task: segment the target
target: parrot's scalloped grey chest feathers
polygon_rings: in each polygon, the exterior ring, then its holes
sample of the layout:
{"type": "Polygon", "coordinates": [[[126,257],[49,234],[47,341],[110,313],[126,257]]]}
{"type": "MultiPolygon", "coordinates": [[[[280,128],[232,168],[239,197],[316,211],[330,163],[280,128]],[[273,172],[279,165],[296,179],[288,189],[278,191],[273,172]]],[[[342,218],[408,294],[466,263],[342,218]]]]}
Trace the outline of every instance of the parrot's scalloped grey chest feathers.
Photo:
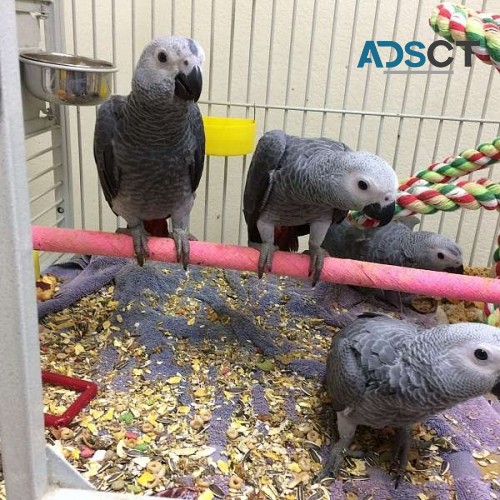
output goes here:
{"type": "MultiPolygon", "coordinates": [[[[349,446],[357,425],[366,425],[377,428],[395,426],[404,430],[403,435],[409,434],[409,427],[415,423],[466,400],[489,392],[500,393],[500,330],[484,324],[470,323],[442,325],[427,330],[411,323],[383,316],[369,314],[358,318],[351,324],[340,331],[333,339],[326,366],[326,384],[333,408],[337,413],[340,440],[332,449],[333,458],[327,464],[335,470],[339,465],[339,451],[349,446]]],[[[409,443],[399,443],[405,447],[409,443]]]]}
{"type": "Polygon", "coordinates": [[[186,231],[197,188],[203,171],[205,140],[201,114],[196,103],[201,92],[202,85],[201,68],[204,58],[203,50],[196,42],[188,38],[177,36],[156,38],[146,46],[140,58],[133,76],[131,93],[127,97],[113,96],[100,107],[94,133],[94,154],[104,195],[112,210],[127,221],[127,232],[133,236],[135,254],[140,265],[148,255],[147,236],[142,223],[147,220],[171,218],[174,239],[179,260],[186,266],[189,260],[189,245],[186,231]]]}
{"type": "MultiPolygon", "coordinates": [[[[397,178],[392,168],[380,158],[370,153],[355,152],[342,143],[324,138],[308,139],[288,135],[278,129],[266,133],[259,141],[248,172],[244,195],[244,213],[248,228],[248,241],[250,246],[258,246],[260,250],[259,266],[258,271],[261,276],[265,268],[270,269],[276,236],[276,230],[286,227],[296,228],[294,235],[309,234],[310,274],[314,272],[313,283],[317,281],[322,267],[324,252],[320,247],[330,223],[342,220],[350,209],[362,210],[368,215],[378,219],[384,224],[390,221],[394,212],[397,183],[397,178]]],[[[296,245],[289,242],[288,249],[295,249],[296,245]]]]}

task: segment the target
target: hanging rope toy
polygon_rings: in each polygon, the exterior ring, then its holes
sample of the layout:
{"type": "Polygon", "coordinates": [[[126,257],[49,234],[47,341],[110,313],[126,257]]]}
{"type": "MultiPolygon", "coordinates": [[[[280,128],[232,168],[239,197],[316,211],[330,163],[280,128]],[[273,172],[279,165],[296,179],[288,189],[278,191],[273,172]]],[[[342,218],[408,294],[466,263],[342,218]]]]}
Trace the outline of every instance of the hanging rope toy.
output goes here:
{"type": "Polygon", "coordinates": [[[463,176],[484,168],[500,161],[500,137],[496,137],[491,143],[483,143],[479,145],[474,149],[467,149],[454,156],[449,156],[441,162],[431,164],[425,169],[418,172],[399,185],[400,190],[405,190],[409,187],[416,184],[427,185],[427,183],[445,183],[458,177],[463,176]]]}
{"type": "Polygon", "coordinates": [[[479,42],[479,46],[473,46],[472,51],[478,58],[487,64],[493,65],[500,72],[500,14],[489,14],[476,11],[465,6],[449,2],[437,4],[430,17],[429,23],[433,30],[450,42],[465,41],[472,41],[479,42]]]}
{"type": "MultiPolygon", "coordinates": [[[[439,184],[421,184],[411,185],[404,191],[399,191],[396,202],[395,219],[415,214],[431,214],[441,210],[450,212],[462,208],[475,210],[482,207],[488,210],[498,210],[500,206],[500,184],[487,179],[480,179],[475,182],[465,181],[457,181],[439,184]]],[[[367,228],[375,227],[379,223],[358,211],[351,211],[348,216],[348,220],[354,225],[367,228]]]]}

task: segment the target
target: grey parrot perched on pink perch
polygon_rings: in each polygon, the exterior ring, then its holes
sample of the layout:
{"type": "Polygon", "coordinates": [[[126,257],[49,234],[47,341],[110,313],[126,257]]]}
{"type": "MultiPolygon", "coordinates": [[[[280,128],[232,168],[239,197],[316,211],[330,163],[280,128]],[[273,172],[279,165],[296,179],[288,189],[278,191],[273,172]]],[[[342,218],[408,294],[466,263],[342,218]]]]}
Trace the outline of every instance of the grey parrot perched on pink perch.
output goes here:
{"type": "Polygon", "coordinates": [[[126,220],[128,228],[118,230],[132,235],[135,254],[140,266],[149,255],[145,225],[153,231],[153,235],[162,236],[168,231],[164,220],[170,218],[178,259],[186,268],[189,261],[189,234],[187,230],[190,214],[203,170],[205,146],[205,139],[201,113],[196,103],[202,91],[201,66],[204,60],[204,52],[197,42],[189,38],[178,36],[165,36],[153,40],[143,50],[133,76],[131,93],[127,96],[113,96],[100,107],[95,127],[94,142],[94,155],[104,195],[113,212],[126,220]]]}
{"type": "Polygon", "coordinates": [[[298,247],[298,236],[309,234],[310,273],[314,285],[318,281],[323,265],[324,256],[328,255],[321,245],[330,225],[341,221],[349,210],[360,210],[384,224],[390,222],[394,213],[397,188],[397,177],[390,165],[374,154],[353,151],[343,143],[324,138],[310,139],[290,136],[279,129],[265,133],[258,143],[247,176],[244,194],[244,214],[248,230],[248,245],[260,249],[258,268],[259,276],[271,269],[272,257],[276,248],[287,251],[296,251],[298,247]]]}

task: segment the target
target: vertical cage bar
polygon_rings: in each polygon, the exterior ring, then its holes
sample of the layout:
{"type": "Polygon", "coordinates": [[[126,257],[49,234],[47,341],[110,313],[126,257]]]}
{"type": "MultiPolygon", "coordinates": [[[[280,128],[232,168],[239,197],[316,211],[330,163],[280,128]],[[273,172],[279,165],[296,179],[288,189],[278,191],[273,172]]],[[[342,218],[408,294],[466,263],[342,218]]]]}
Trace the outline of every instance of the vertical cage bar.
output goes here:
{"type": "MultiPolygon", "coordinates": [[[[207,241],[208,229],[209,199],[210,171],[210,156],[207,155],[205,165],[205,188],[204,211],[204,216],[203,239],[207,241]]],[[[211,9],[210,38],[210,49],[209,66],[211,70],[214,66],[214,55],[215,51],[214,47],[215,39],[215,32],[214,28],[215,24],[215,18],[216,0],[212,0],[211,9]]],[[[207,109],[208,115],[210,115],[213,90],[213,71],[209,71],[208,94],[208,101],[209,101],[207,109]]]]}
{"type": "MultiPolygon", "coordinates": [[[[85,184],[84,179],[82,133],[82,128],[80,106],[76,106],[77,128],[78,167],[79,177],[79,185],[80,207],[81,214],[80,219],[82,229],[86,229],[86,216],[85,197],[84,188],[85,184]]],[[[72,18],[73,40],[73,44],[74,54],[77,55],[78,53],[77,18],[76,7],[76,0],[72,0],[72,18]]]]}
{"type": "MultiPolygon", "coordinates": [[[[249,51],[247,75],[246,102],[250,102],[250,99],[252,87],[252,70],[254,46],[255,24],[255,14],[256,0],[252,0],[249,42],[249,51]]],[[[243,230],[245,222],[243,214],[243,204],[244,190],[246,181],[248,157],[244,154],[242,161],[242,170],[240,190],[239,220],[238,229],[238,244],[242,245],[243,230]]],[[[245,107],[245,117],[248,118],[249,114],[249,108],[245,107]]]]}
{"type": "MultiPolygon", "coordinates": [[[[92,14],[92,26],[93,48],[93,57],[96,58],[98,57],[97,30],[97,9],[96,0],[92,0],[91,8],[92,14]]],[[[103,231],[103,195],[101,185],[98,178],[96,182],[97,186],[98,215],[98,226],[99,230],[103,231]]],[[[99,106],[95,106],[95,111],[96,121],[98,114],[99,106]]]]}
{"type": "MultiPolygon", "coordinates": [[[[469,266],[473,265],[478,243],[480,238],[480,234],[485,212],[486,211],[481,207],[479,214],[478,221],[475,230],[473,243],[469,259],[469,266]]],[[[488,87],[486,95],[491,95],[490,91],[494,72],[493,69],[490,73],[490,78],[488,83],[488,87]]],[[[476,140],[475,145],[479,142],[482,135],[483,124],[481,123],[478,131],[476,140]]],[[[494,165],[491,165],[488,170],[487,178],[491,178],[493,171],[494,165]]],[[[486,111],[487,105],[487,98],[483,105],[483,113],[487,112],[486,111]]],[[[493,236],[493,240],[495,243],[497,236],[496,232],[493,236]]],[[[500,125],[499,125],[496,136],[499,136],[500,132],[500,125]]],[[[472,179],[472,175],[469,175],[469,179],[472,179]]]]}
{"type": "MultiPolygon", "coordinates": [[[[475,59],[474,57],[472,64],[468,77],[465,92],[464,99],[462,103],[461,113],[460,116],[464,116],[467,108],[474,65],[475,63],[475,59]]],[[[455,140],[454,149],[456,152],[460,146],[460,141],[462,134],[464,122],[462,119],[459,123],[455,140]]],[[[462,211],[457,228],[456,238],[458,243],[459,233],[461,230],[463,222],[463,217],[464,211],[462,211]]],[[[439,232],[441,232],[443,227],[445,218],[442,213],[439,226],[439,232]]],[[[483,105],[483,111],[482,118],[486,110],[483,105]]],[[[481,123],[479,128],[481,131],[481,123]]],[[[491,77],[490,80],[491,83],[491,77]]]]}
{"type": "Polygon", "coordinates": [[[2,445],[2,460],[7,498],[39,500],[48,489],[48,474],[45,456],[41,374],[39,352],[37,315],[34,288],[34,277],[24,142],[23,118],[14,2],[7,2],[2,12],[2,28],[0,32],[0,139],[0,170],[2,174],[0,185],[0,210],[9,217],[0,217],[0,254],[6,263],[1,274],[0,298],[3,308],[1,331],[0,364],[2,371],[0,382],[0,437],[2,445]]]}
{"type": "MultiPolygon", "coordinates": [[[[271,88],[271,78],[273,62],[273,57],[274,37],[275,29],[276,7],[276,0],[272,0],[272,6],[271,23],[269,45],[269,55],[267,71],[267,80],[265,98],[265,103],[266,105],[270,104],[269,99],[271,88]]],[[[266,107],[264,111],[264,132],[266,132],[267,128],[269,109],[266,107]]]]}
{"type": "Polygon", "coordinates": [[[156,2],[155,0],[151,0],[151,39],[154,39],[155,37],[155,28],[156,30],[155,23],[155,16],[156,6],[156,2]]]}
{"type": "Polygon", "coordinates": [[[195,38],[195,0],[191,0],[191,15],[190,32],[190,36],[191,38],[195,38]]]}
{"type": "MultiPolygon", "coordinates": [[[[234,41],[235,19],[235,13],[236,5],[235,0],[232,0],[231,5],[230,43],[229,48],[229,64],[228,71],[227,94],[227,102],[231,103],[232,93],[232,82],[234,58],[234,41]]],[[[220,239],[221,243],[225,243],[226,217],[228,179],[228,158],[227,155],[224,159],[223,182],[223,191],[221,215],[221,232],[220,239]]],[[[226,108],[226,116],[229,116],[230,112],[230,103],[226,108]]]]}
{"type": "MultiPolygon", "coordinates": [[[[454,47],[452,55],[453,59],[451,64],[449,67],[449,72],[447,78],[445,90],[441,108],[441,117],[445,114],[447,104],[450,92],[449,92],[452,79],[454,63],[455,63],[456,47],[454,47]]],[[[434,162],[437,156],[439,143],[440,143],[444,123],[444,119],[440,119],[438,123],[436,138],[432,155],[431,162],[434,162]]],[[[424,227],[425,221],[425,216],[422,216],[420,223],[420,227],[421,231],[424,227]]],[[[442,220],[445,214],[446,213],[442,212],[440,216],[442,220]]],[[[399,148],[399,139],[397,144],[399,148]]],[[[396,149],[396,154],[398,152],[396,149]]]]}
{"type": "MultiPolygon", "coordinates": [[[[60,168],[54,168],[54,182],[57,186],[59,182],[63,182],[55,191],[54,195],[56,199],[63,199],[63,203],[55,209],[60,213],[64,213],[64,216],[57,218],[57,226],[73,227],[74,223],[72,170],[70,130],[69,123],[69,111],[67,106],[55,106],[56,121],[61,127],[51,130],[51,141],[52,145],[57,144],[61,146],[52,148],[52,162],[54,166],[60,166],[60,168]]],[[[63,2],[55,2],[48,5],[49,12],[49,16],[45,22],[46,49],[50,51],[61,52],[66,52],[64,26],[63,21],[64,17],[63,2]]]]}
{"type": "MultiPolygon", "coordinates": [[[[386,73],[385,83],[381,109],[382,112],[386,110],[387,100],[389,93],[391,78],[391,73],[386,73]]],[[[377,135],[377,139],[375,153],[379,155],[381,142],[385,121],[385,117],[381,115],[377,135]]],[[[399,24],[399,19],[401,8],[401,0],[397,1],[394,25],[392,33],[392,39],[395,40],[397,35],[397,31],[399,24]]],[[[420,18],[421,0],[419,0],[417,11],[417,18],[414,29],[413,38],[415,41],[418,28],[418,23],[420,18]]],[[[409,83],[410,74],[406,75],[405,90],[409,83]]],[[[391,47],[390,57],[392,58],[392,49],[391,47]]]]}
{"type": "MultiPolygon", "coordinates": [[[[290,35],[289,47],[288,54],[287,75],[285,95],[285,106],[288,106],[290,101],[291,81],[292,70],[293,64],[293,58],[295,38],[295,30],[297,14],[297,0],[293,1],[290,35]]],[[[283,116],[283,129],[286,133],[287,130],[289,111],[285,108],[283,116]]]]}
{"type": "Polygon", "coordinates": [[[136,0],[132,0],[131,7],[131,31],[132,31],[131,35],[132,51],[131,56],[132,54],[132,68],[136,67],[135,66],[136,58],[136,33],[135,29],[136,21],[136,0]]]}
{"type": "MultiPolygon", "coordinates": [[[[360,0],[355,0],[355,7],[352,28],[352,34],[351,41],[348,58],[346,79],[344,88],[344,92],[342,105],[342,109],[345,110],[347,105],[348,97],[348,91],[350,84],[352,69],[352,61],[354,42],[356,38],[357,24],[359,12],[359,6],[360,0]]],[[[343,139],[344,126],[346,114],[342,112],[341,118],[340,131],[339,135],[339,139],[342,143],[343,139]]]]}
{"type": "MultiPolygon", "coordinates": [[[[315,41],[315,37],[317,18],[317,10],[318,12],[317,4],[318,4],[317,0],[314,0],[313,9],[309,47],[308,65],[306,83],[305,93],[304,98],[304,108],[306,108],[309,102],[310,94],[310,90],[312,63],[314,55],[315,41]]],[[[302,118],[301,135],[304,137],[307,123],[307,109],[302,114],[302,118]]]]}
{"type": "MultiPolygon", "coordinates": [[[[372,67],[370,64],[367,71],[367,76],[364,90],[361,110],[364,111],[368,100],[369,86],[372,67]]],[[[371,40],[375,40],[378,23],[380,7],[380,0],[376,1],[375,11],[372,28],[371,40]]],[[[362,140],[364,128],[365,120],[365,115],[361,114],[356,148],[359,151],[362,140]]]]}
{"type": "MultiPolygon", "coordinates": [[[[329,42],[329,52],[327,71],[327,77],[326,86],[323,104],[323,107],[326,108],[330,99],[331,80],[333,63],[334,41],[336,33],[337,25],[337,11],[339,0],[335,0],[333,13],[332,22],[331,34],[329,42]]],[[[323,136],[325,132],[327,113],[323,111],[321,122],[321,136],[323,136]]]]}
{"type": "Polygon", "coordinates": [[[174,35],[175,33],[175,9],[176,5],[175,4],[175,0],[171,0],[171,34],[174,35]]]}
{"type": "MultiPolygon", "coordinates": [[[[472,265],[476,251],[478,238],[484,214],[484,210],[480,209],[479,217],[475,232],[473,246],[472,244],[471,253],[469,259],[469,265],[472,265]]],[[[494,71],[490,71],[490,72],[482,108],[480,118],[484,118],[488,109],[489,97],[491,94],[491,90],[494,76],[494,71]]],[[[461,212],[457,229],[457,244],[463,235],[462,230],[466,215],[464,210],[461,212]]],[[[468,101],[471,78],[476,61],[474,60],[469,72],[469,77],[466,90],[467,94],[467,98],[463,101],[468,101]]],[[[474,144],[478,144],[481,140],[482,132],[484,127],[484,123],[479,123],[476,139],[474,144]]],[[[464,102],[462,113],[462,117],[466,111],[467,102],[464,102]]],[[[490,176],[492,172],[492,167],[491,165],[488,171],[488,176],[490,176]]],[[[468,179],[472,180],[472,176],[470,173],[468,179]]],[[[463,126],[463,121],[461,121],[459,126],[463,126]]],[[[500,131],[500,126],[497,132],[497,136],[500,131]]],[[[458,145],[454,147],[457,149],[458,145]]]]}
{"type": "MultiPolygon", "coordinates": [[[[117,44],[116,21],[116,0],[111,0],[112,2],[111,6],[112,26],[112,53],[113,63],[116,67],[117,63],[117,44]]],[[[117,72],[113,72],[112,76],[113,92],[115,94],[118,92],[117,87],[117,72]]],[[[120,217],[116,215],[115,220],[115,228],[118,228],[120,225],[120,217]]]]}
{"type": "MultiPolygon", "coordinates": [[[[111,9],[111,14],[112,18],[111,21],[112,27],[111,25],[112,33],[112,62],[116,67],[117,61],[117,47],[116,24],[116,0],[112,0],[111,9]]],[[[112,72],[113,93],[117,93],[117,72],[112,72]]]]}

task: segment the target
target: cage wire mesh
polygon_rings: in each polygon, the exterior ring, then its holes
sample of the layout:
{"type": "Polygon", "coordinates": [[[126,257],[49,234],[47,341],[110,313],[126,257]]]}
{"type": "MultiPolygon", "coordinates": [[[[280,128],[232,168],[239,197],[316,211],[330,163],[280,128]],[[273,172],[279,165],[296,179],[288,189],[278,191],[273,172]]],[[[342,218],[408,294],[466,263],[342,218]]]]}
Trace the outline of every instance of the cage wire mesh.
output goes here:
{"type": "MultiPolygon", "coordinates": [[[[205,115],[257,118],[257,139],[266,131],[280,127],[290,134],[310,137],[323,136],[346,142],[351,148],[376,152],[394,166],[400,180],[436,161],[499,136],[500,78],[491,67],[474,58],[470,69],[464,67],[462,50],[458,50],[447,74],[389,74],[370,65],[358,69],[357,65],[365,40],[394,40],[402,45],[411,40],[418,40],[428,46],[436,37],[427,20],[437,0],[379,0],[368,2],[341,0],[254,0],[246,2],[211,0],[178,1],[174,0],[68,0],[63,3],[62,21],[54,28],[65,33],[65,52],[113,61],[120,70],[114,77],[114,93],[128,94],[134,65],[150,38],[164,34],[184,34],[194,37],[205,49],[204,87],[199,106],[205,115]]],[[[52,134],[51,129],[61,130],[55,119],[49,130],[35,136],[27,135],[27,145],[33,220],[36,224],[65,225],[88,229],[115,230],[118,221],[102,197],[93,156],[93,134],[97,107],[67,107],[68,125],[63,134],[52,134]],[[64,183],[68,183],[72,209],[71,218],[57,212],[64,183]],[[67,143],[68,157],[62,150],[61,143],[67,143]]],[[[241,203],[246,173],[251,159],[249,155],[237,157],[207,157],[203,176],[191,216],[190,231],[201,240],[236,244],[247,244],[241,203]]],[[[490,265],[500,224],[499,214],[482,210],[439,213],[422,218],[421,228],[441,232],[459,241],[469,265],[490,265]]],[[[499,10],[493,1],[469,1],[468,6],[482,11],[499,10]]],[[[481,177],[498,178],[492,168],[470,175],[471,180],[481,177]]]]}

